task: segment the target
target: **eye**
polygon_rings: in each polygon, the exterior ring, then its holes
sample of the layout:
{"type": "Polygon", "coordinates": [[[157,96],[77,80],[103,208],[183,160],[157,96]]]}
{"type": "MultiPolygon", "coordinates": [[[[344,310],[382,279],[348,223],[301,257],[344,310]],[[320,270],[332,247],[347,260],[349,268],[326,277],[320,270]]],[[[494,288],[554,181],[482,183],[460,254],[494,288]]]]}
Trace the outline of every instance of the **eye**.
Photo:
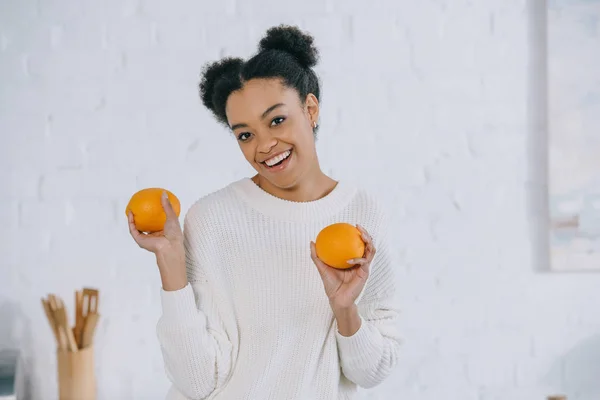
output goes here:
{"type": "Polygon", "coordinates": [[[275,126],[279,125],[285,121],[285,118],[283,117],[277,117],[273,119],[271,123],[271,126],[275,126]]]}
{"type": "Polygon", "coordinates": [[[251,134],[247,132],[246,132],[239,134],[238,137],[237,137],[239,141],[246,141],[250,138],[251,134]]]}

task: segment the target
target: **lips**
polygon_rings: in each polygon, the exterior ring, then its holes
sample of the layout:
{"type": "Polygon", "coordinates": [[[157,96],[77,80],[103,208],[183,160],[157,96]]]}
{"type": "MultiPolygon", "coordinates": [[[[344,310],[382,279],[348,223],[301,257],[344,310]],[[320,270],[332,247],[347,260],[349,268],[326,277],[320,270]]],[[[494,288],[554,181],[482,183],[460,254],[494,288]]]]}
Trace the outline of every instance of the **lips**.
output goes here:
{"type": "Polygon", "coordinates": [[[287,150],[274,156],[264,161],[265,165],[270,168],[276,166],[280,164],[288,158],[291,154],[291,150],[287,150]]]}

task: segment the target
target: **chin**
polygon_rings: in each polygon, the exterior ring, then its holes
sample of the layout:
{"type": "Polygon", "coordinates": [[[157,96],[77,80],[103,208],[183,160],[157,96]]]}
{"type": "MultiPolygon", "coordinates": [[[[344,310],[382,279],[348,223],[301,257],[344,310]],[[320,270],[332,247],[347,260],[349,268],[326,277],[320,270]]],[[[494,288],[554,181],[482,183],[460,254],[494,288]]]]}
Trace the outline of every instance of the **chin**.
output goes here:
{"type": "Polygon", "coordinates": [[[266,177],[263,178],[267,179],[273,185],[281,189],[290,189],[296,186],[298,182],[298,181],[299,180],[294,177],[277,177],[273,179],[269,179],[266,177]]]}
{"type": "Polygon", "coordinates": [[[280,189],[284,190],[291,189],[298,185],[300,178],[299,174],[296,174],[289,170],[289,173],[278,175],[280,176],[270,176],[266,174],[260,174],[262,179],[266,180],[272,185],[280,189]]]}

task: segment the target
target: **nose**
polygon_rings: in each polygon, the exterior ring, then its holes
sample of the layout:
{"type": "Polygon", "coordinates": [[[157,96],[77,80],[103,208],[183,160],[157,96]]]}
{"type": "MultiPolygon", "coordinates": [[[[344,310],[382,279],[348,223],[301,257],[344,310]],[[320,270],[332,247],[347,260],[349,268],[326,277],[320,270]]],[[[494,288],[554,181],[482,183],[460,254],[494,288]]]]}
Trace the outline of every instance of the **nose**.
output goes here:
{"type": "Polygon", "coordinates": [[[276,138],[273,136],[269,134],[265,134],[261,135],[257,135],[258,143],[257,150],[261,153],[263,153],[268,154],[271,150],[272,148],[276,146],[278,142],[276,138]]]}

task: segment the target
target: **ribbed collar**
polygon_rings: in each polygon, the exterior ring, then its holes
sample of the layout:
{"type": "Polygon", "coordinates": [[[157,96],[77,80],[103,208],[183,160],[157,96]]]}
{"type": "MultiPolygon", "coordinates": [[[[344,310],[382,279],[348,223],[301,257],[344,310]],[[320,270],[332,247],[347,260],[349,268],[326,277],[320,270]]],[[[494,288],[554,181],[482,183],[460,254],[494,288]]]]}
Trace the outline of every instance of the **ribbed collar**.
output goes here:
{"type": "Polygon", "coordinates": [[[232,184],[233,189],[242,197],[245,202],[258,211],[268,216],[282,220],[300,222],[307,222],[326,219],[334,215],[343,209],[352,199],[356,192],[356,188],[343,181],[339,181],[333,190],[325,196],[317,200],[305,202],[299,202],[287,200],[277,197],[265,191],[254,183],[251,178],[247,177],[237,181],[232,184]]]}

